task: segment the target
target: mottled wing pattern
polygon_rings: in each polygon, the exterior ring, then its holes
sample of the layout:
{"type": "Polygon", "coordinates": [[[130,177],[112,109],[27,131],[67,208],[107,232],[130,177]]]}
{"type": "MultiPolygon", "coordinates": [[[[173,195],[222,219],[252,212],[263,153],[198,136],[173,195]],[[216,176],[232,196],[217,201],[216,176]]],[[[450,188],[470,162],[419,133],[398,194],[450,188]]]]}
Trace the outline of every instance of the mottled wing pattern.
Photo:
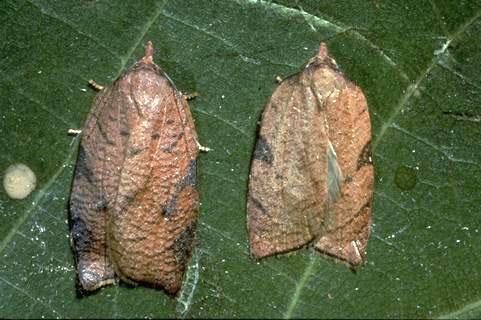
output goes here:
{"type": "Polygon", "coordinates": [[[163,288],[170,293],[175,293],[180,288],[185,267],[190,254],[193,240],[198,207],[198,195],[195,188],[196,180],[196,159],[197,153],[196,136],[192,118],[187,104],[172,84],[155,65],[140,63],[131,72],[118,81],[119,91],[134,100],[130,104],[136,108],[129,111],[137,116],[130,121],[129,135],[116,198],[111,211],[108,227],[108,241],[110,245],[112,262],[118,275],[125,281],[133,283],[140,283],[163,288]],[[130,88],[136,88],[135,92],[129,92],[130,88]]]}
{"type": "Polygon", "coordinates": [[[106,284],[113,282],[116,274],[125,281],[159,287],[173,294],[180,288],[184,271],[192,248],[198,207],[198,195],[196,189],[196,157],[198,152],[197,141],[193,120],[186,102],[168,78],[152,60],[153,47],[149,42],[144,58],[98,95],[84,128],[70,202],[72,244],[76,257],[80,283],[85,290],[94,290],[106,284]]]}

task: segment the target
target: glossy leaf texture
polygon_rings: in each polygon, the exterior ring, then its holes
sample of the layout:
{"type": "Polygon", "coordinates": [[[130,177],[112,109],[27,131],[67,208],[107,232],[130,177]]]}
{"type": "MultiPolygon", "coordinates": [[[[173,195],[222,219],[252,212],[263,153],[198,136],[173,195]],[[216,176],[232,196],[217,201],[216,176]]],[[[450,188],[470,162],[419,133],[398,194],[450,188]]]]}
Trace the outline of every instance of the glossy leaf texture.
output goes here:
{"type": "Polygon", "coordinates": [[[0,173],[16,161],[27,164],[37,174],[37,188],[26,200],[12,200],[0,191],[0,317],[19,318],[62,317],[130,318],[135,317],[345,317],[371,318],[425,317],[468,318],[481,316],[480,264],[481,230],[479,220],[481,173],[481,77],[481,3],[474,1],[454,2],[434,0],[393,2],[373,1],[269,1],[243,0],[221,1],[85,1],[9,0],[0,2],[0,173]],[[89,79],[108,84],[142,56],[143,46],[150,39],[156,47],[155,60],[183,92],[199,92],[199,96],[190,103],[200,142],[213,150],[198,158],[198,176],[201,201],[196,247],[180,296],[172,298],[161,291],[124,285],[109,287],[81,298],[76,295],[74,262],[68,239],[67,206],[79,140],[66,134],[69,128],[81,128],[96,93],[86,85],[89,79]],[[376,175],[373,205],[373,228],[367,249],[366,264],[353,273],[347,266],[306,250],[257,262],[249,255],[245,207],[249,166],[256,138],[257,121],[276,84],[274,80],[300,71],[322,41],[326,42],[342,71],[362,88],[368,102],[373,129],[373,155],[376,175]]]}

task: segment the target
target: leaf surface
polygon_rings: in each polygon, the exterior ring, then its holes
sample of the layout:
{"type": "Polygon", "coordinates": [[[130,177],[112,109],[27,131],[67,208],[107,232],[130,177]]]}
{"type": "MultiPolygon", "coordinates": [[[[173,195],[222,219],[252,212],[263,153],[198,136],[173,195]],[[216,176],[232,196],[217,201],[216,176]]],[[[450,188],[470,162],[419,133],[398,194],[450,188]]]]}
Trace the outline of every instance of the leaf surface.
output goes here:
{"type": "Polygon", "coordinates": [[[74,317],[116,318],[151,317],[351,317],[371,318],[425,317],[468,318],[481,316],[480,190],[481,120],[481,2],[407,1],[401,3],[377,1],[266,1],[244,0],[222,1],[95,1],[9,0],[0,2],[0,102],[0,173],[16,161],[27,164],[37,175],[38,187],[25,201],[12,200],[0,191],[0,316],[9,318],[74,317]],[[79,140],[65,134],[69,128],[82,128],[95,93],[86,85],[89,79],[108,84],[141,57],[146,40],[152,40],[156,49],[155,60],[182,91],[200,93],[191,105],[201,143],[213,150],[199,157],[199,190],[202,203],[197,235],[198,243],[180,296],[171,299],[161,291],[140,287],[112,286],[80,299],[75,292],[76,274],[68,237],[67,206],[79,140]],[[327,43],[343,72],[362,88],[367,98],[372,122],[376,182],[373,213],[373,229],[368,246],[367,264],[355,271],[307,249],[257,262],[249,254],[245,221],[245,198],[251,156],[254,147],[257,121],[276,84],[274,78],[298,72],[315,53],[321,40],[327,43]]]}

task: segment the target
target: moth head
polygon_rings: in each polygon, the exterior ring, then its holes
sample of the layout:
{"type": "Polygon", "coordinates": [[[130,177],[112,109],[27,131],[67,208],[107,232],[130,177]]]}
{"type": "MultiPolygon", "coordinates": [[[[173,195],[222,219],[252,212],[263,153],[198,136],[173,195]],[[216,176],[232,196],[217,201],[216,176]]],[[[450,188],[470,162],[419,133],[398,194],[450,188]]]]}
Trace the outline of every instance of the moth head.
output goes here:
{"type": "Polygon", "coordinates": [[[327,65],[331,67],[333,69],[337,70],[337,64],[335,60],[329,56],[329,51],[328,53],[327,45],[323,42],[321,42],[319,48],[317,55],[310,59],[306,67],[306,68],[315,65],[327,65]]]}
{"type": "Polygon", "coordinates": [[[145,48],[144,55],[144,56],[141,61],[144,63],[149,64],[153,64],[153,58],[154,50],[153,45],[151,41],[148,41],[145,48]]]}

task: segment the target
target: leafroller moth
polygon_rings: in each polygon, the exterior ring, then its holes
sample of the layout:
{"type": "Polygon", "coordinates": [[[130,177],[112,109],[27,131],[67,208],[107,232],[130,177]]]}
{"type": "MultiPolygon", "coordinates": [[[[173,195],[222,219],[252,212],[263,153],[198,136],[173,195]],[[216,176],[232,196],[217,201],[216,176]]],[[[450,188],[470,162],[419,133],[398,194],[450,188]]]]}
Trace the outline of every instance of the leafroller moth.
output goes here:
{"type": "Polygon", "coordinates": [[[263,112],[257,144],[252,161],[247,202],[247,220],[251,251],[256,259],[293,250],[311,244],[320,251],[356,266],[363,262],[371,223],[371,208],[374,173],[370,152],[371,128],[366,100],[361,89],[347,79],[338,69],[336,62],[329,55],[325,44],[321,43],[318,54],[311,59],[303,71],[283,80],[272,95],[263,112]]]}
{"type": "Polygon", "coordinates": [[[125,282],[162,288],[170,294],[175,294],[181,286],[183,275],[192,250],[199,203],[196,187],[196,159],[198,152],[198,143],[193,120],[186,100],[168,77],[153,61],[153,45],[147,42],[144,57],[112,84],[101,89],[95,100],[83,130],[70,200],[70,224],[72,247],[75,254],[79,281],[83,290],[91,291],[113,282],[117,276],[125,282]]]}

